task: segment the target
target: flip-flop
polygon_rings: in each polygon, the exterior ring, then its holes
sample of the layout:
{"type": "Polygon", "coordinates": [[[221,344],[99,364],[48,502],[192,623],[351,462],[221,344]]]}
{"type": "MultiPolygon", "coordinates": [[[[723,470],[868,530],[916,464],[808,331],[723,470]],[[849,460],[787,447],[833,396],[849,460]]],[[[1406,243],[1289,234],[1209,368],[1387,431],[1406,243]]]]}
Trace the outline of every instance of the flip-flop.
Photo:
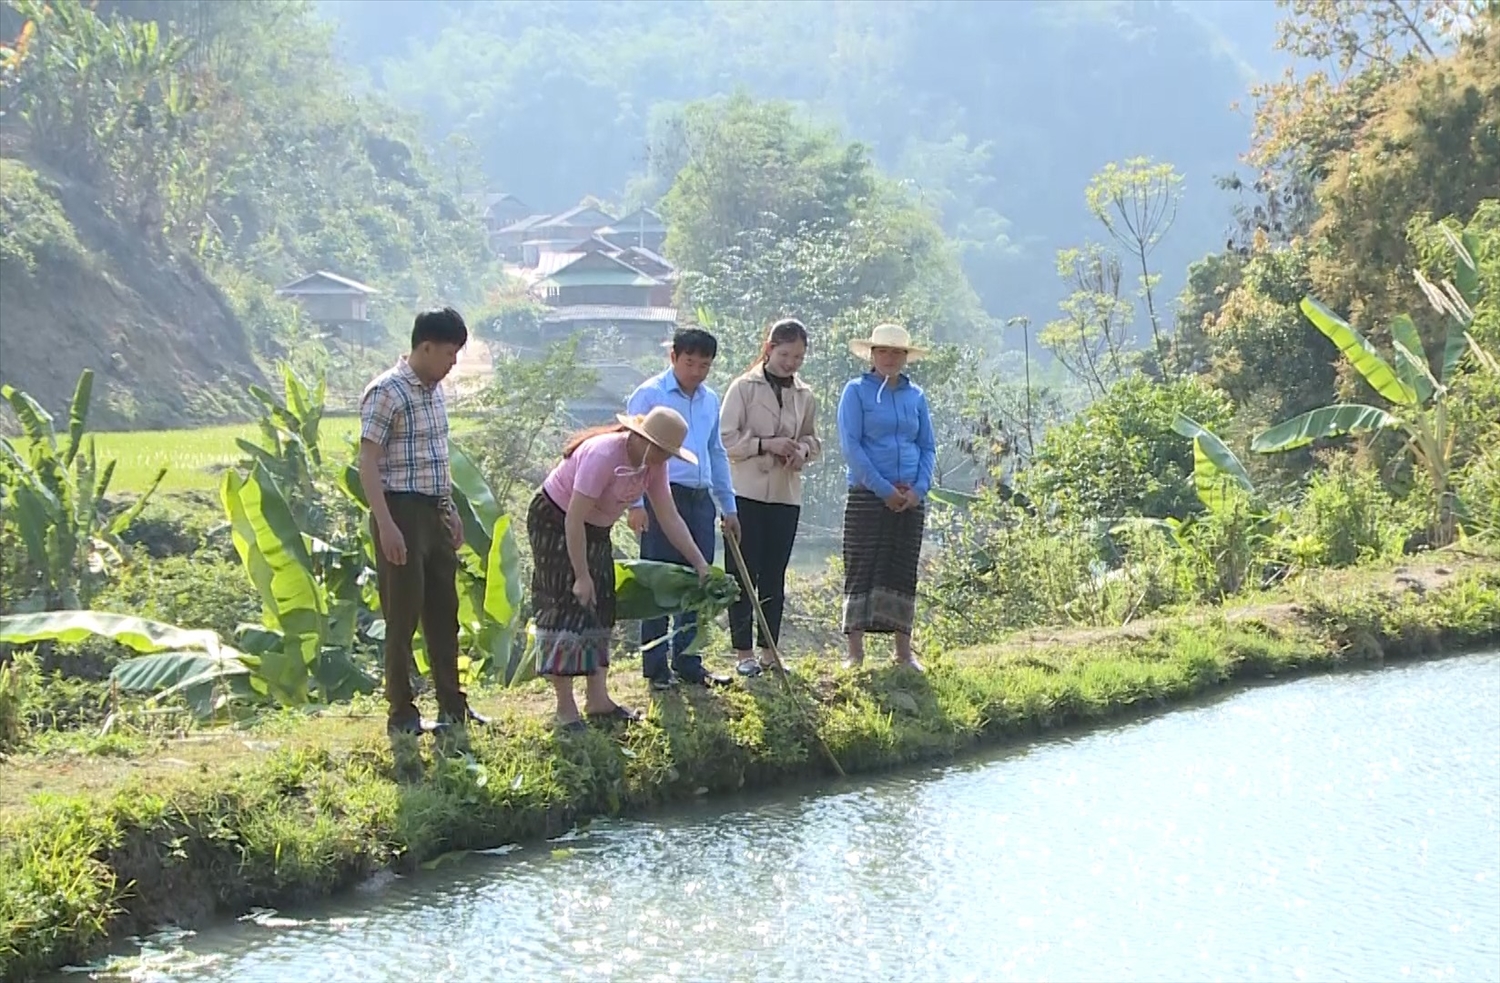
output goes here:
{"type": "Polygon", "coordinates": [[[582,719],[577,719],[565,723],[558,721],[558,728],[565,733],[576,733],[585,731],[588,728],[586,722],[582,719]]]}
{"type": "Polygon", "coordinates": [[[588,713],[587,715],[590,720],[602,722],[617,721],[637,722],[643,718],[641,713],[635,709],[622,706],[617,704],[611,710],[599,713],[588,713]]]}

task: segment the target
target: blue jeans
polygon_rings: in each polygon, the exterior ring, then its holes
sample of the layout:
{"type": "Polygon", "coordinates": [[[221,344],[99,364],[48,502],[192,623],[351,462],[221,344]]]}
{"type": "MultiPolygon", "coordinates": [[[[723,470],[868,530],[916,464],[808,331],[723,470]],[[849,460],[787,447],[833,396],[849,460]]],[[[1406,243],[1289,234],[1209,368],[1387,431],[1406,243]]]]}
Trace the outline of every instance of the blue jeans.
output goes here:
{"type": "MultiPolygon", "coordinates": [[[[695,679],[703,674],[701,655],[682,654],[696,639],[696,613],[686,613],[672,619],[675,632],[669,641],[643,651],[642,666],[645,678],[665,678],[668,674],[669,646],[671,668],[684,678],[695,679]]],[[[673,484],[671,490],[676,507],[686,524],[694,542],[708,563],[714,562],[716,541],[716,509],[709,491],[673,484]]],[[[670,562],[684,565],[688,562],[668,540],[649,501],[645,504],[650,522],[641,542],[641,559],[670,562]]],[[[645,647],[667,635],[670,626],[666,617],[641,622],[641,645],[645,647]]]]}

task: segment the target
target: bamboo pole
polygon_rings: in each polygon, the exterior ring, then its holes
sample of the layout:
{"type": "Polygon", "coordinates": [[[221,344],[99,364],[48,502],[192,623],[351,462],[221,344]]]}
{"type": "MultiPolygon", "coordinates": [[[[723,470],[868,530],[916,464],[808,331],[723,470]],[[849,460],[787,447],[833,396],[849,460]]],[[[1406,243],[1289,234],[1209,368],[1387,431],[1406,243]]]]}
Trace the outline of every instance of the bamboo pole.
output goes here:
{"type": "Polygon", "coordinates": [[[778,644],[771,631],[754,585],[750,583],[750,577],[736,536],[724,535],[724,540],[741,574],[742,587],[748,588],[749,597],[757,624],[770,648],[775,664],[775,670],[812,736],[840,778],[846,776],[844,770],[808,715],[805,707],[792,687],[789,674],[781,658],[778,644]]]}

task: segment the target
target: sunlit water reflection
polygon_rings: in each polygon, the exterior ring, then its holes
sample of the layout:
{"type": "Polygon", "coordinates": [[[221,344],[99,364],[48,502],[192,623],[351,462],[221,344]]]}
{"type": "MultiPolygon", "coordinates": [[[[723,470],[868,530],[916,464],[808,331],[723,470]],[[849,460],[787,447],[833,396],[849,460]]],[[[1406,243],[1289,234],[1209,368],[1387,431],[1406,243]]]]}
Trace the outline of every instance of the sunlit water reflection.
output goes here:
{"type": "Polygon", "coordinates": [[[823,791],[717,803],[647,820],[602,823],[565,841],[470,859],[413,879],[385,881],[315,910],[256,917],[187,937],[163,939],[118,968],[139,979],[206,980],[1082,980],[1500,980],[1500,653],[1306,680],[1246,691],[1217,703],[1083,736],[1047,741],[978,762],[823,791]]]}

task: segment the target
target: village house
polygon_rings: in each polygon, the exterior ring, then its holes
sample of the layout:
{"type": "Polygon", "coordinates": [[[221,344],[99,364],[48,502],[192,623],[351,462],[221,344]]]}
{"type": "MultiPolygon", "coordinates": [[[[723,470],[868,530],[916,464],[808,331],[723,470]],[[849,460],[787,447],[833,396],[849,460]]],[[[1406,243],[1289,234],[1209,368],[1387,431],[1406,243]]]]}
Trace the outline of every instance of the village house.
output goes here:
{"type": "Polygon", "coordinates": [[[546,213],[537,213],[526,216],[511,223],[488,235],[489,246],[493,254],[504,261],[512,263],[520,263],[523,257],[523,245],[527,239],[532,226],[549,218],[546,213]]]}
{"type": "Polygon", "coordinates": [[[564,247],[592,234],[596,229],[608,226],[615,221],[614,217],[591,205],[581,204],[565,212],[530,225],[525,231],[525,238],[522,244],[521,266],[536,266],[542,253],[562,251],[564,247]]]}
{"type": "Polygon", "coordinates": [[[488,192],[473,196],[480,209],[487,239],[492,253],[499,253],[499,240],[504,230],[515,224],[535,215],[531,207],[515,196],[507,193],[488,192]]]}
{"type": "Polygon", "coordinates": [[[606,227],[595,230],[600,237],[621,248],[640,247],[659,254],[665,243],[667,229],[659,214],[648,208],[639,208],[606,227]]]}
{"type": "Polygon", "coordinates": [[[587,198],[577,206],[555,215],[525,215],[494,231],[490,238],[493,250],[507,263],[511,274],[523,280],[532,296],[548,308],[537,325],[535,336],[519,342],[525,349],[540,349],[568,337],[583,336],[585,362],[601,376],[595,391],[569,400],[569,412],[586,423],[616,413],[631,390],[647,375],[641,364],[659,359],[663,341],[670,338],[678,320],[673,301],[679,273],[660,252],[667,235],[659,214],[643,207],[617,219],[587,198]]]}
{"type": "Polygon", "coordinates": [[[326,271],[317,271],[308,274],[277,289],[274,295],[294,300],[314,323],[339,329],[345,334],[356,333],[370,324],[369,309],[369,298],[379,294],[378,290],[360,282],[326,271]]]}

